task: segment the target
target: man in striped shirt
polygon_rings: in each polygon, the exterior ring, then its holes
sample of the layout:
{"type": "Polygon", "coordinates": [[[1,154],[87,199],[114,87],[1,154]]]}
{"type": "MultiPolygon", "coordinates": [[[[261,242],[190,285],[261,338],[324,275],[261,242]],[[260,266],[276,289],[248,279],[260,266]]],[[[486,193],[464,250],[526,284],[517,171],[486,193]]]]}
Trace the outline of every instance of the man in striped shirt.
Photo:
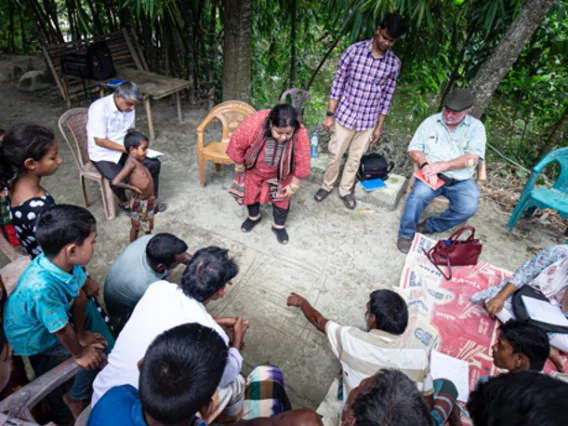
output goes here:
{"type": "Polygon", "coordinates": [[[380,137],[386,116],[390,111],[393,95],[402,62],[392,53],[391,48],[395,42],[405,31],[405,19],[397,14],[388,14],[378,28],[373,39],[359,42],[352,45],[345,51],[340,59],[332,87],[326,117],[322,124],[324,129],[333,132],[329,145],[328,165],[324,177],[322,186],[315,196],[316,201],[321,202],[332,190],[338,178],[341,160],[345,152],[350,149],[339,187],[339,195],[348,209],[355,209],[356,203],[352,193],[361,158],[370,143],[376,143],[380,137]]]}

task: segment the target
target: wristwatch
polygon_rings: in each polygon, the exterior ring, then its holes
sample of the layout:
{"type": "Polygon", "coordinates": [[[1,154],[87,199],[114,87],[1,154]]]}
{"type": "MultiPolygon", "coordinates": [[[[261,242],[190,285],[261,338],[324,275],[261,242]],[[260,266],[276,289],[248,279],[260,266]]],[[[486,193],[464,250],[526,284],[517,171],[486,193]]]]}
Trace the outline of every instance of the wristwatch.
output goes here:
{"type": "Polygon", "coordinates": [[[334,116],[335,114],[335,113],[328,110],[326,113],[326,116],[334,116]]]}
{"type": "Polygon", "coordinates": [[[430,163],[427,162],[425,162],[418,168],[421,169],[430,163]]]}

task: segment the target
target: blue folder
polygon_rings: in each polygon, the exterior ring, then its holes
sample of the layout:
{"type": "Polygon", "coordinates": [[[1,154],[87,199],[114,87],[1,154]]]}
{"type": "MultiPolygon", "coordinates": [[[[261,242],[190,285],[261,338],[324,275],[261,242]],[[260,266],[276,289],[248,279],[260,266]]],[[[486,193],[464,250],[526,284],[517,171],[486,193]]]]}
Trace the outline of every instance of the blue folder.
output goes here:
{"type": "Polygon", "coordinates": [[[108,82],[105,84],[109,87],[114,87],[118,86],[127,80],[120,79],[116,79],[108,82]]]}
{"type": "Polygon", "coordinates": [[[378,179],[374,179],[361,182],[362,187],[368,192],[378,189],[384,188],[387,186],[380,178],[376,178],[378,179]]]}

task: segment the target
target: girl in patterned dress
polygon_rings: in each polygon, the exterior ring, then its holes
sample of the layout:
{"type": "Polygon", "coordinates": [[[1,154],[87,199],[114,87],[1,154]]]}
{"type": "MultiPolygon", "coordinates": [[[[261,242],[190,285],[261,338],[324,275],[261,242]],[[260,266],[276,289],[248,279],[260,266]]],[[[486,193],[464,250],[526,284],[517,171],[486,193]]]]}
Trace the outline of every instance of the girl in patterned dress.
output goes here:
{"type": "Polygon", "coordinates": [[[8,190],[6,199],[11,221],[20,242],[32,259],[42,252],[35,238],[35,223],[39,213],[47,207],[55,204],[55,200],[41,184],[42,177],[51,176],[57,171],[62,161],[58,154],[58,146],[52,131],[42,126],[21,124],[15,126],[7,132],[0,146],[0,187],[8,190]]]}

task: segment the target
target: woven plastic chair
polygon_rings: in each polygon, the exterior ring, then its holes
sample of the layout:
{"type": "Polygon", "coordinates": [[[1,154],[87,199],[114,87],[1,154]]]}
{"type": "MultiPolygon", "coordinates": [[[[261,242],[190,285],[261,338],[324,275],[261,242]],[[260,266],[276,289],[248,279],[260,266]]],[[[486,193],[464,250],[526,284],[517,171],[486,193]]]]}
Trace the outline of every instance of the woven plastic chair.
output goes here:
{"type": "MultiPolygon", "coordinates": [[[[532,170],[529,178],[523,190],[518,203],[514,210],[506,227],[507,231],[511,232],[516,225],[522,214],[525,213],[525,217],[531,217],[537,208],[541,210],[546,208],[557,210],[561,218],[568,219],[568,147],[555,150],[545,156],[532,170]],[[539,186],[535,187],[539,175],[550,163],[557,163],[560,167],[560,173],[556,181],[550,189],[543,186],[539,186]]],[[[568,228],[565,233],[568,237],[568,228]]]]}
{"type": "Polygon", "coordinates": [[[75,108],[67,111],[59,118],[58,126],[63,137],[70,149],[76,164],[79,170],[79,174],[85,205],[88,209],[89,205],[85,182],[85,178],[95,181],[101,186],[101,193],[105,214],[107,219],[112,219],[116,217],[116,211],[114,197],[109,181],[102,176],[94,166],[89,159],[88,152],[88,140],[86,127],[88,116],[88,108],[75,108]],[[68,131],[72,135],[74,146],[70,141],[68,137],[68,131]]]}
{"type": "Polygon", "coordinates": [[[215,163],[216,171],[220,172],[222,164],[229,165],[234,163],[226,153],[229,140],[232,135],[243,120],[255,112],[255,109],[247,103],[239,101],[226,101],[214,107],[196,129],[197,135],[197,146],[198,160],[200,172],[200,183],[203,188],[205,185],[205,164],[209,161],[215,163]],[[205,142],[204,132],[214,119],[220,120],[223,126],[222,135],[222,140],[219,142],[212,142],[206,145],[205,142]]]}

